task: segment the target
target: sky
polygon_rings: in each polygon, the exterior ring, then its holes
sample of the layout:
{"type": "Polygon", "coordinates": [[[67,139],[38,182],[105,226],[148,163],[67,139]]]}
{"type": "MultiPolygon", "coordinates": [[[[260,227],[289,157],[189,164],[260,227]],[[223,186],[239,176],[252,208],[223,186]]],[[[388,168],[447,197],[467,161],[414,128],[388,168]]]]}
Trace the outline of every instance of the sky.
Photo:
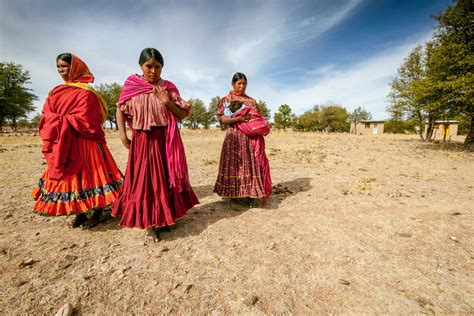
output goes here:
{"type": "Polygon", "coordinates": [[[143,47],[155,47],[165,56],[162,77],[175,83],[184,99],[198,98],[208,105],[212,97],[226,95],[231,88],[231,78],[236,71],[246,73],[248,80],[247,94],[256,99],[266,101],[273,115],[281,104],[288,104],[296,114],[301,114],[316,105],[336,103],[351,111],[360,106],[372,113],[373,119],[387,119],[389,83],[396,75],[398,67],[413,48],[428,41],[432,36],[436,22],[431,16],[443,10],[453,2],[449,0],[275,0],[204,1],[116,0],[79,1],[58,0],[0,0],[0,61],[20,64],[31,73],[31,82],[28,86],[39,98],[35,105],[39,114],[48,92],[62,81],[56,71],[55,58],[59,53],[72,52],[86,62],[96,79],[95,84],[118,82],[122,85],[129,74],[140,73],[138,58],[143,47]]]}

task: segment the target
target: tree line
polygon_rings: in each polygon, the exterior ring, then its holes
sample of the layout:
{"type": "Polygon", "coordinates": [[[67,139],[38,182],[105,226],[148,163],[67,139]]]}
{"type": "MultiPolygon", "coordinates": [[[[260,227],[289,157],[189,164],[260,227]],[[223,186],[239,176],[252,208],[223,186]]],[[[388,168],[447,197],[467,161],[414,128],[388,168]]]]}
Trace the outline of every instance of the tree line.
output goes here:
{"type": "Polygon", "coordinates": [[[392,121],[397,122],[409,121],[414,122],[421,127],[418,132],[421,140],[426,141],[432,141],[434,132],[435,121],[440,120],[448,124],[448,120],[457,119],[468,123],[468,132],[464,145],[466,151],[474,151],[474,22],[474,2],[470,0],[457,0],[443,12],[432,17],[438,21],[433,38],[424,45],[420,45],[413,49],[403,62],[398,70],[397,76],[390,83],[391,90],[389,96],[391,103],[387,109],[391,114],[392,121]],[[426,123],[426,133],[424,127],[426,123]]]}
{"type": "MultiPolygon", "coordinates": [[[[440,120],[446,122],[453,119],[461,120],[460,132],[466,131],[465,150],[474,151],[474,46],[473,42],[474,32],[474,2],[469,0],[456,0],[442,13],[433,16],[438,22],[433,38],[424,45],[420,45],[411,51],[399,68],[396,77],[390,82],[389,105],[387,109],[391,115],[391,119],[385,122],[385,132],[402,133],[417,131],[423,141],[432,141],[435,121],[440,120]],[[426,134],[423,128],[426,124],[426,134]]],[[[284,129],[291,128],[300,131],[349,132],[350,123],[356,124],[361,121],[371,119],[372,115],[360,106],[350,113],[342,105],[329,103],[324,105],[317,105],[300,115],[296,115],[288,104],[281,104],[273,116],[273,127],[284,129]]],[[[28,123],[27,114],[35,110],[32,102],[38,99],[26,85],[30,82],[30,73],[19,64],[2,62],[0,70],[0,132],[5,124],[11,125],[13,129],[24,126],[34,126],[41,119],[38,114],[28,123]]],[[[182,125],[191,129],[208,128],[218,123],[217,110],[220,99],[216,95],[207,106],[199,99],[188,100],[193,106],[190,116],[183,121],[182,125]]],[[[108,122],[111,128],[116,128],[116,105],[122,86],[117,83],[97,85],[96,89],[101,93],[109,108],[108,122]]],[[[263,115],[270,121],[271,115],[266,102],[259,100],[258,105],[263,115]]]]}

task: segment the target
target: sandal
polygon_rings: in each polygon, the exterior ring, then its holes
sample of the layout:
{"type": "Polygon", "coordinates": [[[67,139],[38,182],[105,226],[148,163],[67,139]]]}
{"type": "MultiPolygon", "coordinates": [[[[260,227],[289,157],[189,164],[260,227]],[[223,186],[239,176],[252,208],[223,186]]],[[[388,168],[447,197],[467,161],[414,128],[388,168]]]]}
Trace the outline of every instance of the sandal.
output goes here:
{"type": "Polygon", "coordinates": [[[71,222],[69,225],[70,228],[76,228],[82,225],[86,222],[87,222],[88,218],[86,214],[84,213],[79,213],[81,214],[76,214],[75,218],[71,222]]]}
{"type": "Polygon", "coordinates": [[[107,219],[102,210],[99,209],[94,211],[91,217],[87,222],[83,224],[83,227],[89,229],[94,227],[103,222],[107,219]]]}

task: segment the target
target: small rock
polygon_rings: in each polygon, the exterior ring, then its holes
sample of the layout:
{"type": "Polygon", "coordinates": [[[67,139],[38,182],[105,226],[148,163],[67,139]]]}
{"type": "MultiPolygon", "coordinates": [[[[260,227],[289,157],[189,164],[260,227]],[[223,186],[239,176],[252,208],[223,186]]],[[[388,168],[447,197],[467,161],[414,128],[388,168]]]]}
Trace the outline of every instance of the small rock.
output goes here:
{"type": "Polygon", "coordinates": [[[19,287],[29,282],[26,280],[19,280],[15,282],[15,286],[18,287],[19,287]]]}
{"type": "Polygon", "coordinates": [[[359,171],[364,171],[364,172],[369,170],[365,169],[367,168],[359,168],[359,171]]]}
{"type": "Polygon", "coordinates": [[[65,305],[61,307],[55,315],[56,316],[68,316],[72,315],[74,309],[71,303],[66,303],[65,305]]]}
{"type": "Polygon", "coordinates": [[[459,242],[455,236],[450,236],[450,239],[456,242],[459,242]]]}
{"type": "Polygon", "coordinates": [[[193,284],[188,284],[185,289],[184,292],[186,294],[188,294],[190,290],[193,286],[193,284]]]}
{"type": "Polygon", "coordinates": [[[248,306],[252,306],[254,305],[258,302],[259,298],[259,297],[253,294],[249,295],[244,301],[244,303],[248,306]]]}
{"type": "Polygon", "coordinates": [[[12,214],[11,212],[7,212],[4,217],[4,221],[5,220],[14,216],[12,214]]]}
{"type": "Polygon", "coordinates": [[[415,299],[415,300],[421,307],[425,307],[430,305],[433,306],[434,306],[433,303],[432,303],[428,300],[424,298],[420,298],[422,297],[415,299]]]}
{"type": "Polygon", "coordinates": [[[36,236],[40,235],[40,232],[36,232],[35,235],[36,236]]]}
{"type": "Polygon", "coordinates": [[[23,260],[19,265],[20,268],[23,268],[27,266],[30,266],[38,262],[39,261],[30,258],[30,259],[23,260]]]}
{"type": "Polygon", "coordinates": [[[408,233],[397,233],[398,236],[403,237],[408,237],[406,238],[412,237],[412,235],[408,233]]]}
{"type": "Polygon", "coordinates": [[[339,279],[339,283],[345,285],[349,285],[352,284],[348,281],[344,279],[339,279]]]}
{"type": "Polygon", "coordinates": [[[62,260],[57,263],[56,268],[58,270],[63,270],[69,268],[72,264],[73,263],[66,260],[62,260]]]}
{"type": "Polygon", "coordinates": [[[455,216],[462,215],[460,212],[455,212],[453,213],[449,214],[455,216]]]}
{"type": "Polygon", "coordinates": [[[170,250],[168,247],[164,246],[163,246],[160,251],[162,252],[166,252],[170,250]]]}

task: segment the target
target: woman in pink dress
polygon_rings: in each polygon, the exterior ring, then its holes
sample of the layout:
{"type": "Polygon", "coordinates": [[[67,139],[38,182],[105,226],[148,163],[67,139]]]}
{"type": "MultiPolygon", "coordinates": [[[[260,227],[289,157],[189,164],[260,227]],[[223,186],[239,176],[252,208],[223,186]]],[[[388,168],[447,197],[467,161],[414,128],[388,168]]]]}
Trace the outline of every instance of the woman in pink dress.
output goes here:
{"type": "Polygon", "coordinates": [[[187,211],[199,202],[190,185],[184,148],[176,121],[187,117],[191,109],[191,105],[182,99],[176,86],[171,82],[161,78],[161,72],[164,65],[163,58],[159,51],[153,48],[146,48],[140,53],[139,64],[143,74],[129,76],[125,83],[118,102],[117,121],[121,140],[129,152],[128,160],[123,188],[119,197],[112,207],[112,216],[123,216],[119,224],[125,227],[147,229],[147,242],[159,241],[158,228],[176,225],[176,220],[186,215],[187,211]],[[127,136],[125,122],[127,122],[132,131],[131,141],[127,136]]]}
{"type": "Polygon", "coordinates": [[[224,198],[239,199],[261,198],[265,204],[272,191],[272,185],[268,160],[265,154],[265,148],[264,135],[269,133],[268,124],[264,127],[260,122],[262,118],[256,101],[245,94],[247,83],[247,77],[242,73],[236,73],[232,79],[233,90],[226,96],[222,98],[218,106],[217,115],[218,113],[220,123],[230,125],[226,132],[221,154],[218,176],[213,191],[224,198]],[[237,106],[237,110],[244,114],[240,115],[234,111],[236,101],[243,104],[237,106]],[[252,125],[254,119],[258,124],[252,125]]]}

